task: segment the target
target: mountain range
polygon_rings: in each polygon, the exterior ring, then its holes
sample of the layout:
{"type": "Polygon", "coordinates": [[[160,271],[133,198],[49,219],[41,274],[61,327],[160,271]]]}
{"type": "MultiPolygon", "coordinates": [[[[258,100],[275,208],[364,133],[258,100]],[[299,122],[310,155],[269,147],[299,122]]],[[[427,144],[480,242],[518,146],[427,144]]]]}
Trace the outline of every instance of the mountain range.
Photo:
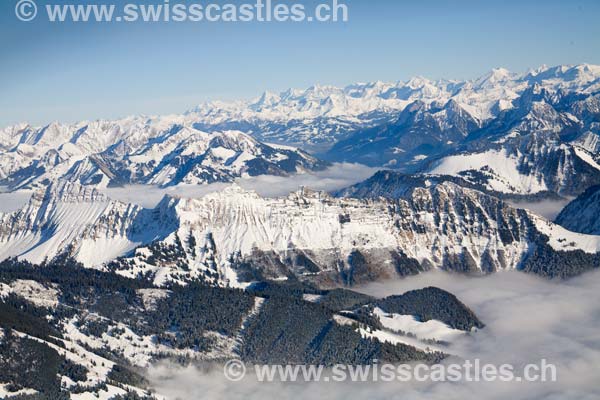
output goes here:
{"type": "Polygon", "coordinates": [[[329,162],[357,162],[377,167],[387,167],[404,172],[452,175],[482,186],[488,190],[518,196],[556,195],[566,197],[579,195],[588,187],[600,183],[600,168],[597,157],[600,116],[600,67],[585,64],[573,66],[543,67],[519,75],[500,68],[472,81],[431,81],[424,78],[414,78],[406,82],[357,84],[342,88],[315,86],[305,90],[288,90],[279,94],[267,93],[252,101],[205,103],[183,114],[160,117],[133,117],[112,121],[81,122],[73,124],[53,123],[40,128],[22,124],[0,130],[0,183],[13,189],[39,187],[50,181],[64,179],[86,185],[118,185],[136,183],[166,186],[182,183],[195,184],[232,181],[239,177],[266,174],[283,175],[326,168],[329,162]],[[305,152],[310,151],[323,162],[305,152]]]}
{"type": "Polygon", "coordinates": [[[51,398],[92,395],[102,398],[148,398],[153,396],[143,371],[154,362],[168,360],[185,363],[220,362],[234,357],[252,363],[370,363],[374,360],[438,362],[454,353],[453,341],[486,328],[478,316],[451,293],[432,287],[386,298],[375,298],[351,291],[356,285],[416,275],[435,269],[477,276],[513,269],[549,278],[567,279],[600,266],[600,142],[600,67],[591,65],[541,67],[519,75],[500,68],[470,82],[414,78],[406,82],[357,84],[342,88],[320,86],[263,95],[250,101],[204,103],[181,115],[128,118],[33,127],[25,123],[0,130],[0,201],[16,193],[30,196],[24,205],[0,215],[0,396],[41,395],[51,398]],[[266,197],[239,184],[252,177],[294,177],[319,173],[343,162],[366,164],[379,170],[367,180],[330,192],[301,187],[284,196],[266,197]],[[170,188],[159,203],[151,207],[112,198],[106,188],[140,186],[139,191],[170,188]],[[536,202],[554,200],[572,201],[553,222],[513,201],[536,202]],[[200,196],[179,189],[187,186],[206,187],[219,182],[219,189],[200,196]],[[31,375],[14,373],[30,367],[31,375]]]}

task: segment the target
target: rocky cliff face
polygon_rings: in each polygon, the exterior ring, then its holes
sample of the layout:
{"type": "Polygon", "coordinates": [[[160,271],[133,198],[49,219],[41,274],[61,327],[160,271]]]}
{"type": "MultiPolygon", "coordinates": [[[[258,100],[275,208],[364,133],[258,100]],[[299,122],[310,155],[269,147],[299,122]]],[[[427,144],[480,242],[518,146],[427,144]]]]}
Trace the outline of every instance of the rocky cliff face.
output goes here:
{"type": "Polygon", "coordinates": [[[593,255],[599,249],[598,237],[574,234],[523,210],[516,209],[491,196],[446,181],[426,187],[416,187],[399,199],[364,200],[334,197],[305,189],[281,198],[264,198],[235,186],[196,199],[167,197],[153,210],[110,200],[91,189],[67,183],[53,186],[35,196],[22,210],[0,216],[3,228],[0,243],[3,257],[18,256],[37,262],[66,252],[87,265],[99,267],[106,265],[124,275],[132,277],[149,274],[158,283],[199,279],[218,284],[242,285],[250,281],[294,276],[314,281],[323,286],[350,284],[417,273],[430,267],[470,273],[492,272],[497,270],[519,268],[532,250],[541,243],[547,243],[553,251],[582,251],[593,255]]]}

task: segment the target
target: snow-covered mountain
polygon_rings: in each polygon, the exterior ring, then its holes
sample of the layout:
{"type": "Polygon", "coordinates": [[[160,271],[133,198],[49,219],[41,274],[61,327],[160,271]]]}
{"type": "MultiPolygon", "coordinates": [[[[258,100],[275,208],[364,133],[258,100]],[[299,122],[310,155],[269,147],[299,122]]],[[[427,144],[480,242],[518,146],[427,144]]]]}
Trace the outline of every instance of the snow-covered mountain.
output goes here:
{"type": "Polygon", "coordinates": [[[205,103],[188,112],[188,116],[198,119],[202,128],[211,129],[236,128],[251,134],[264,141],[299,146],[311,151],[325,151],[337,141],[346,137],[358,129],[375,125],[388,120],[415,100],[433,101],[440,98],[445,98],[456,83],[444,81],[432,82],[423,78],[413,78],[407,82],[389,83],[378,82],[354,84],[343,88],[316,85],[304,90],[290,89],[278,94],[267,92],[257,99],[246,102],[226,103],[219,102],[205,103]]]}
{"type": "MultiPolygon", "coordinates": [[[[383,121],[393,123],[400,112],[415,104],[422,104],[430,110],[435,124],[443,128],[462,124],[461,118],[480,127],[503,111],[515,108],[514,102],[529,88],[536,85],[554,93],[577,93],[583,95],[592,95],[600,90],[600,67],[585,64],[575,66],[541,67],[523,74],[512,73],[502,68],[496,69],[478,79],[467,81],[430,80],[422,77],[413,78],[405,82],[388,83],[378,82],[352,85],[342,88],[327,86],[314,86],[304,90],[288,90],[278,94],[266,92],[258,99],[246,102],[225,103],[221,102],[201,104],[187,114],[198,119],[204,127],[235,127],[266,141],[306,146],[310,149],[325,150],[339,141],[353,136],[353,132],[380,125],[383,121]]],[[[359,137],[363,132],[356,132],[359,137]]],[[[458,131],[464,127],[457,126],[458,131]]],[[[330,157],[336,156],[334,151],[330,157]]]]}
{"type": "Polygon", "coordinates": [[[319,87],[264,95],[256,101],[205,104],[185,114],[165,117],[134,117],[116,121],[85,122],[68,125],[54,123],[40,129],[22,125],[2,130],[1,182],[15,188],[36,188],[40,190],[23,210],[1,215],[0,254],[4,257],[17,255],[38,262],[66,251],[87,265],[101,266],[123,255],[128,256],[111,266],[129,276],[150,274],[159,282],[199,277],[215,282],[236,284],[258,276],[313,275],[327,284],[348,283],[413,272],[430,267],[484,271],[520,267],[544,242],[554,250],[578,250],[594,255],[598,247],[594,237],[576,236],[480,192],[500,197],[507,195],[572,196],[600,182],[600,168],[596,152],[598,147],[600,67],[581,65],[569,67],[542,68],[520,75],[500,69],[472,82],[430,81],[419,77],[404,83],[353,85],[345,88],[319,87]],[[332,143],[341,138],[333,131],[351,135],[332,148],[341,157],[414,169],[421,174],[409,181],[385,179],[378,183],[379,176],[343,193],[363,198],[392,192],[394,199],[342,199],[308,191],[270,200],[235,188],[198,199],[167,197],[153,210],[109,200],[93,189],[113,184],[136,183],[164,186],[232,181],[239,176],[267,174],[281,175],[324,168],[327,164],[295,148],[257,140],[315,143],[325,137],[332,143]],[[354,134],[348,123],[371,127],[354,134]],[[266,125],[274,123],[287,127],[277,133],[266,125]],[[381,118],[394,121],[379,126],[381,118]],[[164,262],[153,263],[160,253],[164,262]]]}
{"type": "Polygon", "coordinates": [[[520,194],[536,194],[548,192],[566,196],[578,195],[591,186],[599,183],[600,166],[595,146],[598,126],[596,120],[600,114],[595,114],[594,105],[597,97],[588,97],[584,100],[574,100],[568,95],[562,94],[554,96],[536,86],[519,100],[520,104],[518,109],[503,112],[492,123],[467,137],[466,141],[451,154],[425,161],[424,172],[459,176],[474,183],[483,184],[487,189],[505,193],[520,194]]]}
{"type": "Polygon", "coordinates": [[[35,192],[28,203],[20,210],[12,213],[0,214],[0,257],[21,256],[35,263],[40,263],[66,250],[76,249],[81,260],[89,264],[99,264],[112,259],[134,248],[138,245],[160,239],[170,233],[177,226],[173,216],[167,212],[161,213],[160,205],[154,210],[146,210],[139,206],[110,200],[93,188],[85,187],[75,183],[61,181],[35,192]]]}
{"type": "MultiPolygon", "coordinates": [[[[238,286],[250,281],[280,278],[293,275],[311,280],[322,286],[335,286],[413,274],[429,268],[439,268],[469,272],[489,272],[501,269],[534,268],[536,250],[543,250],[552,256],[559,251],[593,259],[600,246],[600,237],[575,234],[524,210],[516,209],[491,196],[446,181],[426,187],[416,187],[401,198],[370,200],[331,197],[325,193],[302,190],[281,198],[264,198],[235,186],[200,198],[167,197],[153,210],[109,200],[92,189],[73,184],[58,184],[37,195],[20,211],[1,215],[0,253],[3,258],[16,256],[35,262],[66,253],[89,266],[108,268],[128,277],[150,276],[159,286],[171,281],[183,282],[198,279],[217,284],[238,286]]],[[[539,273],[567,276],[573,273],[569,266],[558,266],[553,270],[539,273]]],[[[577,265],[576,272],[594,267],[587,259],[577,265]]]]}
{"type": "Polygon", "coordinates": [[[548,195],[575,196],[592,186],[600,183],[600,165],[594,160],[597,156],[578,146],[563,144],[548,135],[532,134],[526,137],[516,139],[480,152],[460,152],[434,161],[426,167],[425,173],[436,175],[448,175],[459,177],[472,184],[481,186],[487,191],[518,196],[548,195]]]}
{"type": "Polygon", "coordinates": [[[486,186],[487,190],[516,195],[538,195],[545,192],[567,196],[578,195],[588,187],[599,183],[597,145],[600,132],[600,67],[582,65],[571,67],[541,68],[523,75],[512,74],[502,70],[495,70],[489,75],[476,81],[464,83],[447,101],[415,101],[408,106],[393,120],[378,126],[360,130],[334,145],[324,157],[331,160],[353,160],[376,166],[384,165],[404,171],[458,176],[474,184],[486,186]]]}
{"type": "Polygon", "coordinates": [[[484,186],[474,184],[460,177],[449,175],[406,174],[393,170],[381,170],[365,180],[348,187],[332,192],[333,196],[341,198],[373,199],[384,198],[393,199],[404,198],[408,198],[414,190],[420,187],[429,187],[440,184],[444,182],[449,182],[465,188],[473,189],[493,195],[495,197],[501,197],[501,193],[486,191],[484,186]]]}
{"type": "Polygon", "coordinates": [[[60,179],[98,187],[131,183],[165,186],[180,184],[200,184],[218,182],[230,182],[241,176],[253,176],[267,174],[278,175],[323,169],[327,164],[295,148],[265,144],[239,131],[205,133],[187,125],[178,125],[178,118],[165,117],[153,119],[134,118],[110,122],[81,123],[73,125],[52,124],[38,131],[25,125],[16,134],[11,130],[13,141],[18,136],[18,141],[7,151],[0,154],[0,182],[14,189],[39,187],[60,179]]]}
{"type": "Polygon", "coordinates": [[[37,128],[24,124],[0,130],[0,185],[34,190],[31,199],[19,210],[0,214],[0,397],[41,393],[50,397],[145,398],[152,390],[139,371],[159,359],[217,362],[235,357],[253,364],[369,364],[376,360],[397,363],[416,361],[435,363],[454,351],[452,342],[485,327],[478,317],[450,293],[432,287],[380,300],[339,288],[438,269],[470,274],[516,269],[549,277],[570,277],[600,266],[599,188],[600,174],[600,66],[541,67],[521,75],[500,68],[474,81],[431,81],[418,77],[402,83],[357,84],[345,88],[315,87],[276,94],[268,93],[250,102],[206,103],[182,115],[49,125],[37,128]],[[328,164],[293,146],[322,151],[329,161],[345,160],[396,169],[379,172],[365,181],[332,194],[303,188],[283,197],[264,197],[235,185],[204,195],[177,194],[177,186],[152,209],[111,199],[100,190],[108,186],[130,183],[164,186],[231,182],[240,177],[266,174],[283,175],[326,168],[328,164]],[[503,198],[574,196],[585,191],[552,222],[504,202],[503,198]]]}

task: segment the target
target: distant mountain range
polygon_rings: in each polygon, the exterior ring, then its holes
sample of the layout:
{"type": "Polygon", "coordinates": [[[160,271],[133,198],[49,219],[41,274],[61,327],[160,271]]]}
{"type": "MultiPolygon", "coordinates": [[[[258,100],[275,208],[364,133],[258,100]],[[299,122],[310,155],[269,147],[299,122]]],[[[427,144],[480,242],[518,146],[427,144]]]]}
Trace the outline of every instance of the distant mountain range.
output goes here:
{"type": "Polygon", "coordinates": [[[205,133],[192,127],[173,124],[156,127],[165,122],[134,118],[125,121],[111,122],[96,122],[83,126],[64,126],[56,123],[37,130],[25,126],[13,132],[19,142],[0,155],[1,174],[3,183],[13,189],[42,187],[59,179],[97,187],[103,187],[127,184],[146,184],[162,186],[181,184],[200,184],[231,181],[242,176],[273,175],[282,175],[326,168],[327,164],[295,148],[264,144],[241,132],[236,131],[205,133]]]}
{"type": "Polygon", "coordinates": [[[548,193],[563,196],[576,196],[592,185],[600,184],[600,166],[597,154],[600,122],[600,67],[591,65],[543,67],[519,75],[499,68],[474,81],[431,81],[424,78],[414,78],[406,82],[357,84],[342,88],[315,86],[305,90],[289,90],[279,94],[267,93],[252,101],[205,103],[184,114],[161,117],[132,117],[114,121],[83,122],[67,125],[56,123],[37,128],[24,124],[0,130],[0,184],[14,188],[40,187],[53,180],[64,179],[86,185],[154,184],[163,186],[190,183],[229,182],[241,176],[268,174],[282,175],[325,168],[332,161],[357,162],[373,166],[393,168],[405,172],[453,175],[496,192],[528,196],[548,193]],[[325,161],[321,161],[296,148],[312,152],[325,161]]]}

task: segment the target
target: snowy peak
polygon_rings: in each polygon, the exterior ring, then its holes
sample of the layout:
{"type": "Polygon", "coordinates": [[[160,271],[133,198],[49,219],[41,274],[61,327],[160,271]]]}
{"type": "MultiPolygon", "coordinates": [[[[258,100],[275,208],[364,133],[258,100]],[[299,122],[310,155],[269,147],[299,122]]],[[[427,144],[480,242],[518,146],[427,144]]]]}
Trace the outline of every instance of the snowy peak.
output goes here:
{"type": "Polygon", "coordinates": [[[600,136],[598,92],[599,67],[581,65],[549,68],[545,67],[524,76],[511,73],[504,69],[497,69],[478,80],[464,83],[443,103],[418,100],[409,103],[399,115],[374,127],[360,129],[337,143],[326,153],[325,158],[337,161],[357,160],[368,165],[395,168],[407,173],[429,173],[453,176],[490,193],[524,196],[534,195],[551,196],[576,196],[588,187],[599,183],[597,145],[600,136]]]}
{"type": "MultiPolygon", "coordinates": [[[[343,88],[315,85],[305,90],[289,89],[278,94],[266,92],[257,100],[249,102],[228,103],[226,107],[222,102],[204,104],[196,108],[191,112],[206,115],[219,115],[230,120],[251,119],[283,120],[288,119],[311,119],[327,115],[340,116],[349,118],[384,110],[401,110],[413,101],[444,102],[453,97],[460,103],[473,105],[478,102],[510,101],[531,84],[537,84],[553,90],[588,90],[600,77],[600,67],[585,64],[575,66],[543,67],[525,74],[513,73],[504,68],[497,68],[477,79],[462,82],[432,81],[423,77],[414,77],[405,82],[393,83],[378,82],[355,84],[343,88]],[[211,109],[217,109],[225,113],[221,114],[211,109]]],[[[470,110],[476,118],[485,119],[489,117],[480,111],[470,110]]]]}
{"type": "Polygon", "coordinates": [[[495,68],[489,73],[475,80],[474,85],[479,88],[483,89],[485,88],[489,88],[504,84],[516,78],[517,74],[512,73],[508,70],[504,68],[495,68]]]}
{"type": "Polygon", "coordinates": [[[280,101],[281,101],[281,97],[275,93],[269,92],[268,91],[263,93],[263,95],[254,103],[249,106],[255,111],[259,112],[267,108],[272,107],[280,101]]]}
{"type": "Polygon", "coordinates": [[[553,67],[543,66],[529,73],[526,77],[535,77],[539,80],[554,78],[559,78],[565,80],[577,80],[582,83],[586,83],[597,80],[600,76],[600,66],[588,64],[573,65],[562,65],[553,67]]]}

